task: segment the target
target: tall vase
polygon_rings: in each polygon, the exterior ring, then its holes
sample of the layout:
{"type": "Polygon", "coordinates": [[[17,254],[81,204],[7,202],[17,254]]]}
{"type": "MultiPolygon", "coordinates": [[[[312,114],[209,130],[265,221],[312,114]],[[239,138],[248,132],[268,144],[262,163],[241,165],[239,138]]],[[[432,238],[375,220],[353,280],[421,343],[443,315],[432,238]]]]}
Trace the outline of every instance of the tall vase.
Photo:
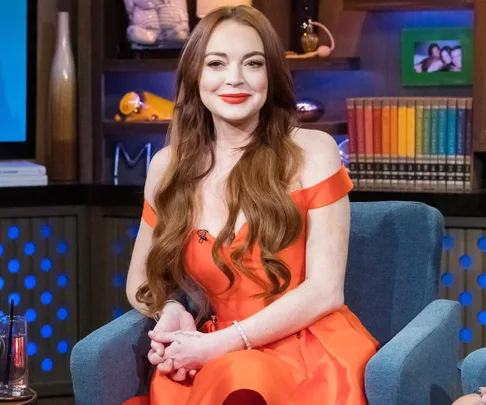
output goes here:
{"type": "Polygon", "coordinates": [[[57,36],[55,52],[51,69],[49,92],[50,137],[49,178],[58,181],[73,181],[77,179],[78,165],[77,152],[78,154],[76,128],[76,85],[75,68],[70,38],[69,12],[58,12],[57,36]]]}

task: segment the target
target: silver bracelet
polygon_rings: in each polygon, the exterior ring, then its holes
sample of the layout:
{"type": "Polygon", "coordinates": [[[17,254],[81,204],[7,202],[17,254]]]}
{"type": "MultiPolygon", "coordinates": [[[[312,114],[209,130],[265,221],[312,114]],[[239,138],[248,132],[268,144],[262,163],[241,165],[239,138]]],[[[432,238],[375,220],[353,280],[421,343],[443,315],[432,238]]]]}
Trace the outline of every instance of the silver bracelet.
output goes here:
{"type": "MultiPolygon", "coordinates": [[[[153,316],[153,318],[157,323],[160,319],[160,315],[159,313],[155,313],[153,316]]],[[[182,305],[179,301],[173,300],[168,300],[166,301],[164,306],[171,302],[176,303],[182,305]]]]}
{"type": "Polygon", "coordinates": [[[247,350],[251,350],[252,348],[252,347],[251,343],[242,327],[238,321],[234,320],[233,323],[235,327],[236,327],[242,338],[246,346],[247,350]]]}

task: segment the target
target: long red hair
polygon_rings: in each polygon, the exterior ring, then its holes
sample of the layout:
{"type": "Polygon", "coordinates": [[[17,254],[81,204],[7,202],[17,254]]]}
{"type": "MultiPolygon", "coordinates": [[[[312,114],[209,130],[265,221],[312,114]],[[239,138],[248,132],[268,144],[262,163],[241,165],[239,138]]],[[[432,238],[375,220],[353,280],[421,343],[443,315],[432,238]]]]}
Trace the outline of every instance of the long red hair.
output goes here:
{"type": "Polygon", "coordinates": [[[158,219],[153,235],[153,243],[146,262],[147,280],[137,291],[137,300],[146,304],[152,313],[161,310],[166,300],[175,293],[185,291],[199,306],[198,322],[207,312],[208,302],[204,293],[187,272],[184,257],[188,241],[193,231],[198,209],[195,195],[199,182],[214,168],[214,149],[215,133],[211,114],[200,100],[199,81],[208,41],[215,27],[223,21],[231,20],[253,27],[261,37],[264,47],[268,80],[268,97],[260,112],[259,122],[241,157],[227,177],[226,198],[229,214],[225,225],[216,239],[212,249],[214,261],[228,279],[228,289],[235,281],[235,273],[220,255],[221,247],[233,234],[238,213],[242,210],[247,220],[248,232],[245,242],[231,253],[231,265],[262,287],[259,296],[269,300],[286,290],[290,282],[290,273],[287,267],[275,254],[290,245],[301,232],[301,215],[287,192],[303,162],[302,151],[291,139],[291,131],[295,123],[295,102],[292,81],[280,40],[267,18],[256,9],[246,6],[218,8],[198,23],[184,47],[178,68],[175,107],[168,138],[171,152],[171,161],[155,193],[155,209],[158,219]],[[257,241],[261,250],[261,259],[267,278],[263,279],[242,265],[241,260],[244,254],[257,241]]]}

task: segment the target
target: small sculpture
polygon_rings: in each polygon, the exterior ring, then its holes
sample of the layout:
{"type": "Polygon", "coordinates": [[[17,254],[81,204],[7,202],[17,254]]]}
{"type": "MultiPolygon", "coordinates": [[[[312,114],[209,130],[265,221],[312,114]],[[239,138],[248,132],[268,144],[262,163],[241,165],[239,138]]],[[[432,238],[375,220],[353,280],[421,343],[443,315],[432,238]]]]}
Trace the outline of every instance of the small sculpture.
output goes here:
{"type": "Polygon", "coordinates": [[[129,25],[127,28],[127,39],[134,45],[165,48],[164,44],[171,43],[182,43],[189,37],[189,21],[186,0],[124,0],[125,6],[129,19],[129,25]]]}
{"type": "Polygon", "coordinates": [[[303,99],[298,101],[296,105],[298,117],[301,122],[314,122],[319,120],[324,114],[324,108],[322,104],[318,101],[313,99],[303,99]]]}
{"type": "Polygon", "coordinates": [[[147,91],[133,91],[125,94],[119,102],[119,111],[114,117],[116,121],[132,122],[137,121],[160,121],[172,119],[174,106],[174,102],[154,94],[147,91]]]}

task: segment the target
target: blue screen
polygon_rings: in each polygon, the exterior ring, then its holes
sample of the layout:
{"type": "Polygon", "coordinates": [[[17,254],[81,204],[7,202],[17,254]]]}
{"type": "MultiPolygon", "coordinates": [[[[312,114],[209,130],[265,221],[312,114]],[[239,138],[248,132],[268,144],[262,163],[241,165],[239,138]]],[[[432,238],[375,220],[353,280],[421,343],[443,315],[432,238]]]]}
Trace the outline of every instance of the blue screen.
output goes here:
{"type": "Polygon", "coordinates": [[[26,142],[26,119],[27,105],[26,101],[27,73],[27,4],[28,0],[3,1],[0,16],[0,142],[26,142]]]}

